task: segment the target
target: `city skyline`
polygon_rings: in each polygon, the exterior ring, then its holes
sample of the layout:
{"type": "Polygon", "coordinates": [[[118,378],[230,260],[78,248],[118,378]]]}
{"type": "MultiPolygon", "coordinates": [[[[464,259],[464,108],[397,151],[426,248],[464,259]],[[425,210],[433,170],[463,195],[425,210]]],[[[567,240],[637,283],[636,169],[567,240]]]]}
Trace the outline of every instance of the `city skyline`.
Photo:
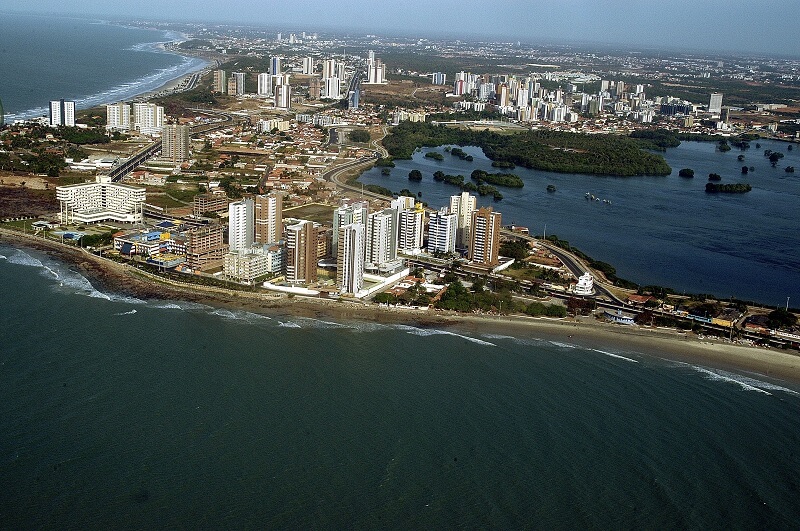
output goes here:
{"type": "Polygon", "coordinates": [[[788,55],[797,55],[800,48],[800,38],[793,29],[793,23],[800,15],[800,4],[780,4],[771,0],[759,3],[757,7],[742,0],[711,0],[702,4],[702,11],[697,11],[697,3],[686,0],[663,2],[640,0],[635,6],[620,2],[593,4],[577,0],[568,0],[559,4],[557,9],[542,0],[531,0],[523,12],[515,11],[513,18],[505,9],[487,9],[486,4],[473,1],[444,0],[437,5],[438,16],[430,16],[430,5],[417,0],[398,5],[372,4],[357,0],[343,6],[312,0],[301,10],[286,2],[274,2],[266,8],[263,3],[248,0],[238,1],[235,9],[220,11],[218,4],[203,0],[191,3],[191,9],[186,9],[188,2],[157,3],[153,0],[132,0],[123,4],[112,4],[95,0],[87,0],[65,11],[64,4],[48,0],[24,7],[24,12],[52,15],[147,19],[186,22],[244,24],[278,30],[287,26],[317,30],[351,31],[424,37],[447,36],[467,39],[518,40],[530,43],[573,43],[613,46],[629,46],[647,49],[699,50],[788,55]]]}

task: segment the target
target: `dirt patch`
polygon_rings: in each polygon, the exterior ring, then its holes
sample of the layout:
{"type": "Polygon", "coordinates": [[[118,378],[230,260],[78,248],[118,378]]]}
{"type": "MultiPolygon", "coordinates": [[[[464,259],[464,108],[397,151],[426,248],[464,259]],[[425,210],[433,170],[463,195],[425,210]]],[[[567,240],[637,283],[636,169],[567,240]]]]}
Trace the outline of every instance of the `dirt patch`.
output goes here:
{"type": "Polygon", "coordinates": [[[58,212],[59,208],[59,204],[55,197],[55,186],[48,190],[27,188],[27,181],[26,188],[16,187],[0,186],[0,219],[19,217],[37,216],[41,216],[58,212]]]}

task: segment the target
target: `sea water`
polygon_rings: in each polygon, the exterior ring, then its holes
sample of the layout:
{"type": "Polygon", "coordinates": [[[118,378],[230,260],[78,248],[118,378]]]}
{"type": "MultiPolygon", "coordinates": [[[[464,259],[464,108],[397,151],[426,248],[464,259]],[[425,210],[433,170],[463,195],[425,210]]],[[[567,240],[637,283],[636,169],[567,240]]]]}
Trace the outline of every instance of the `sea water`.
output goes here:
{"type": "Polygon", "coordinates": [[[293,317],[276,312],[267,316],[176,301],[144,301],[99,291],[76,271],[39,253],[0,246],[0,520],[9,528],[191,527],[392,528],[493,527],[594,528],[787,528],[800,521],[800,398],[794,385],[606,345],[577,345],[568,337],[548,337],[534,330],[503,336],[487,324],[474,331],[293,317]]]}
{"type": "Polygon", "coordinates": [[[49,101],[61,99],[74,100],[78,109],[124,100],[159,87],[170,80],[200,69],[207,63],[202,60],[164,52],[157,46],[161,43],[181,40],[181,36],[172,32],[149,30],[123,26],[124,21],[112,24],[103,21],[79,18],[3,13],[0,25],[0,63],[2,67],[0,78],[0,95],[6,115],[6,124],[18,119],[47,115],[49,101]]]}

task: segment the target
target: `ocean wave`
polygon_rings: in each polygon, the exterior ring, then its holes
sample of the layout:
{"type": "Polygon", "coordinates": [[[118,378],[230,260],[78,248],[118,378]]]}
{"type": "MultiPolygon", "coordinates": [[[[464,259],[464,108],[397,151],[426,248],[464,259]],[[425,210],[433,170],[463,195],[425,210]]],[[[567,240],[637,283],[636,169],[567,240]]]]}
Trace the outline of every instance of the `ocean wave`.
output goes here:
{"type": "Polygon", "coordinates": [[[756,392],[768,395],[772,395],[771,391],[778,391],[797,396],[800,396],[798,392],[782,386],[739,374],[734,373],[720,369],[713,369],[694,365],[682,362],[673,362],[676,366],[683,367],[687,367],[698,373],[702,374],[704,378],[710,381],[714,381],[737,384],[742,390],[756,392]]]}
{"type": "Polygon", "coordinates": [[[211,311],[209,313],[227,320],[239,322],[247,324],[254,324],[272,319],[270,317],[254,313],[241,310],[231,310],[218,308],[211,311]]]}
{"type": "Polygon", "coordinates": [[[540,347],[543,346],[552,345],[551,342],[543,339],[535,338],[522,338],[499,334],[483,334],[480,336],[487,339],[504,340],[509,340],[519,345],[540,347]]]}
{"type": "Polygon", "coordinates": [[[561,348],[573,349],[578,348],[576,345],[569,344],[556,341],[549,341],[550,344],[561,348]]]}
{"type": "Polygon", "coordinates": [[[284,322],[279,322],[278,325],[279,327],[288,328],[301,329],[302,327],[301,325],[293,321],[286,321],[284,322]]]}
{"type": "Polygon", "coordinates": [[[589,349],[592,351],[606,355],[612,357],[625,360],[631,362],[635,363],[639,363],[637,360],[633,359],[617,354],[597,349],[589,349]]]}
{"type": "Polygon", "coordinates": [[[461,338],[485,346],[496,346],[496,344],[476,338],[444,330],[432,328],[433,329],[423,329],[407,325],[394,325],[393,328],[403,331],[409,334],[424,337],[439,335],[446,335],[461,338]]]}
{"type": "MultiPolygon", "coordinates": [[[[74,100],[77,109],[84,109],[107,103],[132,99],[137,96],[157,89],[169,81],[182,77],[203,69],[207,66],[208,62],[202,59],[172,54],[182,58],[180,62],[174,65],[156,70],[152,73],[139,78],[121,83],[114,87],[89,95],[70,98],[74,100]]],[[[49,107],[42,106],[15,113],[6,113],[6,121],[10,123],[19,119],[28,119],[48,115],[49,107]]],[[[154,43],[144,43],[152,45],[154,43]]]]}
{"type": "Polygon", "coordinates": [[[132,310],[126,312],[122,312],[116,313],[113,315],[118,316],[131,315],[137,313],[137,311],[136,309],[132,309],[132,310]]]}

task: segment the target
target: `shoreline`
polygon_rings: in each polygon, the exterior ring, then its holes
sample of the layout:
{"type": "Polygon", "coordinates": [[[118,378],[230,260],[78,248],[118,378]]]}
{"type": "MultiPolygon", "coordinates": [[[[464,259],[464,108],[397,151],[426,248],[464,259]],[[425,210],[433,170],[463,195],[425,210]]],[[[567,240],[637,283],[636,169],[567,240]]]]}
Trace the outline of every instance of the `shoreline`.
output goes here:
{"type": "Polygon", "coordinates": [[[95,256],[79,248],[0,228],[0,243],[17,248],[36,250],[74,267],[99,290],[147,300],[169,300],[190,302],[272,316],[285,316],[389,324],[401,324],[451,330],[482,337],[486,334],[555,341],[601,352],[605,348],[690,364],[702,364],[715,368],[753,375],[782,383],[800,384],[800,354],[763,347],[754,347],[707,339],[702,340],[691,335],[668,329],[633,328],[599,321],[592,317],[559,320],[511,315],[498,316],[466,314],[430,310],[416,312],[382,307],[376,310],[375,304],[351,303],[320,299],[291,298],[258,292],[241,292],[217,288],[178,285],[165,281],[154,280],[130,266],[95,256]]]}

